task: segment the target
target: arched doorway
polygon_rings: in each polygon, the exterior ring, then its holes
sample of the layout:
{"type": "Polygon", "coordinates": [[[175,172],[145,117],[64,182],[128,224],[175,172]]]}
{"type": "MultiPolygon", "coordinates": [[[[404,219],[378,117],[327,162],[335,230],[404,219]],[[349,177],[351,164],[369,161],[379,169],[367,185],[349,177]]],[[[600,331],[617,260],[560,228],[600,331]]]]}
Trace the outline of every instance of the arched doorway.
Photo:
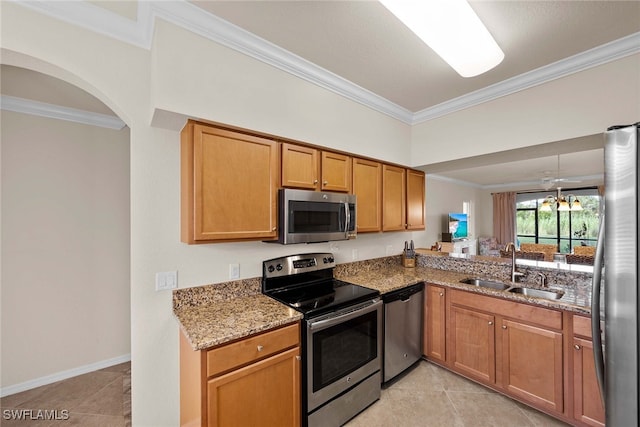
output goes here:
{"type": "MultiPolygon", "coordinates": [[[[57,401],[73,414],[74,409],[90,417],[114,416],[118,405],[107,408],[94,405],[117,391],[119,377],[121,395],[130,359],[130,272],[129,129],[104,103],[82,89],[52,76],[24,68],[4,64],[2,68],[2,136],[0,146],[2,166],[2,334],[3,408],[12,406],[49,409],[47,398],[64,396],[65,401],[57,401]]],[[[122,400],[119,407],[124,411],[126,405],[122,400]]]]}

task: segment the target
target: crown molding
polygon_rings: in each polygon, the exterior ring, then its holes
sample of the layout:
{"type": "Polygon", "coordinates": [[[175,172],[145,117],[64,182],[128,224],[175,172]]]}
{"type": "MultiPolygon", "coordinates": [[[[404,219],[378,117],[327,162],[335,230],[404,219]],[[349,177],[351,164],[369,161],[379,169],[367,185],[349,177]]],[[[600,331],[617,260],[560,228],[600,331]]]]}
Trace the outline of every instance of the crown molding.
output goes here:
{"type": "Polygon", "coordinates": [[[55,18],[145,49],[150,49],[155,19],[160,18],[222,45],[270,65],[410,125],[418,124],[520,91],[640,52],[640,32],[589,50],[434,106],[414,113],[339,76],[183,0],[175,1],[138,1],[137,21],[133,21],[84,1],[67,2],[36,0],[11,0],[23,6],[55,18]]]}
{"type": "Polygon", "coordinates": [[[54,119],[69,121],[94,126],[118,130],[124,129],[125,124],[122,120],[115,116],[92,112],[51,104],[15,97],[4,95],[0,95],[0,108],[4,110],[33,115],[54,119]]]}
{"type": "Polygon", "coordinates": [[[508,95],[557,79],[635,54],[640,52],[640,32],[628,36],[586,51],[514,77],[484,88],[420,111],[415,113],[412,124],[417,124],[508,95]]]}

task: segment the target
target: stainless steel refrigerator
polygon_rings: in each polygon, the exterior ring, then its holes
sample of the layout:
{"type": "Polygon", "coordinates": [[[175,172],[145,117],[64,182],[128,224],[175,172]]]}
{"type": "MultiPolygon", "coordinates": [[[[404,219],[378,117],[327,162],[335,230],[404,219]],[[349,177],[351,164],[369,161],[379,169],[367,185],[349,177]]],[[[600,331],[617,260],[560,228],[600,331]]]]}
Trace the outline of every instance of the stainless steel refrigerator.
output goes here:
{"type": "Polygon", "coordinates": [[[639,180],[638,175],[638,122],[634,125],[610,127],[605,133],[604,161],[605,167],[604,219],[601,223],[595,259],[592,300],[592,322],[593,342],[597,376],[604,399],[606,415],[606,425],[612,427],[638,426],[638,345],[639,341],[638,318],[639,301],[638,282],[638,197],[639,180]],[[600,296],[604,299],[604,343],[600,339],[600,296]]]}

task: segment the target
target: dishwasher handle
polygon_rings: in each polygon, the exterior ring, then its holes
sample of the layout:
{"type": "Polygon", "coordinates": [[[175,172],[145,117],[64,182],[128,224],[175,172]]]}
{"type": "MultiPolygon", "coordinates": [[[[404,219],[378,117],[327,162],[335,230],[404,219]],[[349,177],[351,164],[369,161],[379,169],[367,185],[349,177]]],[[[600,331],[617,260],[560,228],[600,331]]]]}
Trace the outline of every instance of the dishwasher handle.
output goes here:
{"type": "Polygon", "coordinates": [[[406,302],[410,301],[412,296],[423,291],[424,287],[424,283],[420,282],[407,288],[405,288],[382,295],[383,303],[389,303],[398,301],[407,303],[406,302]]]}

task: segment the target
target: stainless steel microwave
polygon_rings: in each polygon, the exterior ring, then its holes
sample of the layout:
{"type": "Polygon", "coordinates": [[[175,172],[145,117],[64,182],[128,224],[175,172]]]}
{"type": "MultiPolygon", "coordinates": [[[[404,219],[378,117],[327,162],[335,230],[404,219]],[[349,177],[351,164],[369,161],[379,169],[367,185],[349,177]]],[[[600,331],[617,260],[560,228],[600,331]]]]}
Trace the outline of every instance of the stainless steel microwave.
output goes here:
{"type": "Polygon", "coordinates": [[[279,233],[278,242],[282,244],[307,243],[354,239],[357,233],[356,220],[356,196],[348,194],[289,189],[280,189],[278,196],[279,201],[278,218],[279,233]]]}

